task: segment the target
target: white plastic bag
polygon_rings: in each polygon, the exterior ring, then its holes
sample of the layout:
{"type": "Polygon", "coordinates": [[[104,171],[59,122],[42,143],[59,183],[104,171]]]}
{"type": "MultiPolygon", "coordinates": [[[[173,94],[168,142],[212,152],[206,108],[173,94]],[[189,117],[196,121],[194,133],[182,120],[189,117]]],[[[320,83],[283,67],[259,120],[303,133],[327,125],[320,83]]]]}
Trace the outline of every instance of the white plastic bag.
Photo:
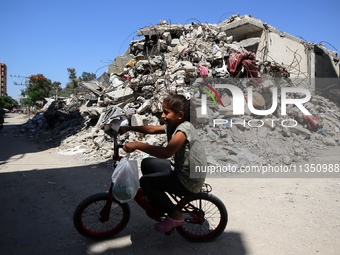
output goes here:
{"type": "Polygon", "coordinates": [[[122,158],[116,167],[112,175],[112,182],[114,183],[113,188],[113,195],[115,199],[122,203],[128,202],[134,198],[139,188],[138,168],[136,160],[130,160],[128,161],[122,158]]]}

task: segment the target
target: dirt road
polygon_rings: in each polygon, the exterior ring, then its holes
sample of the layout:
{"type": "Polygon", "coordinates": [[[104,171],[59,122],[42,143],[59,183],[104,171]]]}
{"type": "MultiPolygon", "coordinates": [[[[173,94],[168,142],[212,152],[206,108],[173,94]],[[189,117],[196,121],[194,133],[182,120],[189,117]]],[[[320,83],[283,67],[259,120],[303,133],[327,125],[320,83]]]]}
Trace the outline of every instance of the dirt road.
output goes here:
{"type": "MultiPolygon", "coordinates": [[[[229,223],[224,233],[215,242],[194,244],[186,241],[177,233],[167,236],[156,232],[153,228],[154,223],[134,202],[130,202],[132,216],[126,229],[114,239],[100,242],[88,240],[79,235],[73,227],[72,216],[76,205],[84,198],[94,193],[107,191],[112,171],[108,163],[94,164],[83,162],[74,157],[57,155],[56,148],[48,148],[31,142],[18,130],[18,125],[26,121],[22,115],[8,114],[5,120],[5,127],[0,133],[0,206],[0,254],[131,254],[135,253],[144,254],[339,254],[340,244],[340,178],[286,178],[209,178],[208,182],[214,187],[214,194],[221,198],[227,207],[229,215],[229,223]]],[[[340,147],[332,147],[328,152],[320,152],[319,162],[325,162],[339,163],[340,147]]]]}

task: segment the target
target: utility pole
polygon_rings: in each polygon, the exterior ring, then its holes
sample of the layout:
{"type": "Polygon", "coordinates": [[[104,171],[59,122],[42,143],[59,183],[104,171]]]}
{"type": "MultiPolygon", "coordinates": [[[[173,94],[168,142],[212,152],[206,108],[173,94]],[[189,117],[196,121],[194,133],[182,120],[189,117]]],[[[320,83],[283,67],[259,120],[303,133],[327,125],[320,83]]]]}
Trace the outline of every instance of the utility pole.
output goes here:
{"type": "MultiPolygon", "coordinates": [[[[19,82],[14,82],[14,85],[21,86],[25,86],[26,88],[26,93],[22,96],[24,96],[24,98],[28,97],[28,91],[29,83],[28,76],[15,75],[10,75],[10,77],[14,78],[18,78],[20,80],[20,84],[19,82]]],[[[30,107],[28,104],[27,107],[28,116],[30,119],[30,107]]],[[[21,105],[21,102],[20,103],[21,105]]]]}

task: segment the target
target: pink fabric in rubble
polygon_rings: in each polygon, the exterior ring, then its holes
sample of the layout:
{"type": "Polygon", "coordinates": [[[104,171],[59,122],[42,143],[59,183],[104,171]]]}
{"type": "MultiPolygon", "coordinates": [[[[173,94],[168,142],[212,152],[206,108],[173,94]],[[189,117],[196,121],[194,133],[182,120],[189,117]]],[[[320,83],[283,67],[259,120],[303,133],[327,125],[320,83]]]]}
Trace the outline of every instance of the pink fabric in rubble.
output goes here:
{"type": "Polygon", "coordinates": [[[208,67],[200,65],[197,67],[199,67],[199,71],[202,78],[204,78],[208,76],[208,71],[209,73],[208,67]]]}

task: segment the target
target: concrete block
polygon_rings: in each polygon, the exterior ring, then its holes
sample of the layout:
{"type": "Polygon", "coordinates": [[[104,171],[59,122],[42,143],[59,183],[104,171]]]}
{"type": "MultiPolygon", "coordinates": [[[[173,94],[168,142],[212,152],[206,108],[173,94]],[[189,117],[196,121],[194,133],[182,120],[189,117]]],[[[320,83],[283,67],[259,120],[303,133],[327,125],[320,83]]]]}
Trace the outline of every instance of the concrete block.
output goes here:
{"type": "Polygon", "coordinates": [[[137,113],[140,114],[144,113],[151,105],[151,104],[150,100],[146,100],[137,110],[137,113]]]}
{"type": "Polygon", "coordinates": [[[131,126],[143,126],[148,125],[147,117],[143,116],[145,115],[134,114],[133,116],[132,114],[131,121],[131,126]]]}
{"type": "Polygon", "coordinates": [[[127,54],[129,55],[123,55],[115,58],[114,62],[108,67],[108,73],[111,74],[119,74],[123,72],[124,70],[125,65],[131,60],[135,58],[135,56],[131,54],[127,54]]]}
{"type": "Polygon", "coordinates": [[[177,38],[173,39],[171,41],[171,46],[174,47],[180,43],[180,40],[177,38]]]}
{"type": "Polygon", "coordinates": [[[126,87],[126,88],[114,91],[107,93],[107,94],[113,98],[114,103],[123,102],[121,101],[127,100],[134,96],[133,94],[133,90],[129,87],[126,87]]]}
{"type": "Polygon", "coordinates": [[[310,138],[312,134],[309,130],[299,126],[294,126],[296,127],[291,127],[289,128],[290,132],[294,134],[303,136],[305,138],[310,138]]]}
{"type": "Polygon", "coordinates": [[[171,34],[170,32],[164,32],[162,35],[163,40],[164,40],[168,43],[166,44],[170,44],[172,39],[171,34]]]}
{"type": "Polygon", "coordinates": [[[244,48],[251,47],[257,45],[261,42],[261,38],[260,37],[257,37],[253,38],[248,38],[237,43],[240,46],[244,48]]]}

